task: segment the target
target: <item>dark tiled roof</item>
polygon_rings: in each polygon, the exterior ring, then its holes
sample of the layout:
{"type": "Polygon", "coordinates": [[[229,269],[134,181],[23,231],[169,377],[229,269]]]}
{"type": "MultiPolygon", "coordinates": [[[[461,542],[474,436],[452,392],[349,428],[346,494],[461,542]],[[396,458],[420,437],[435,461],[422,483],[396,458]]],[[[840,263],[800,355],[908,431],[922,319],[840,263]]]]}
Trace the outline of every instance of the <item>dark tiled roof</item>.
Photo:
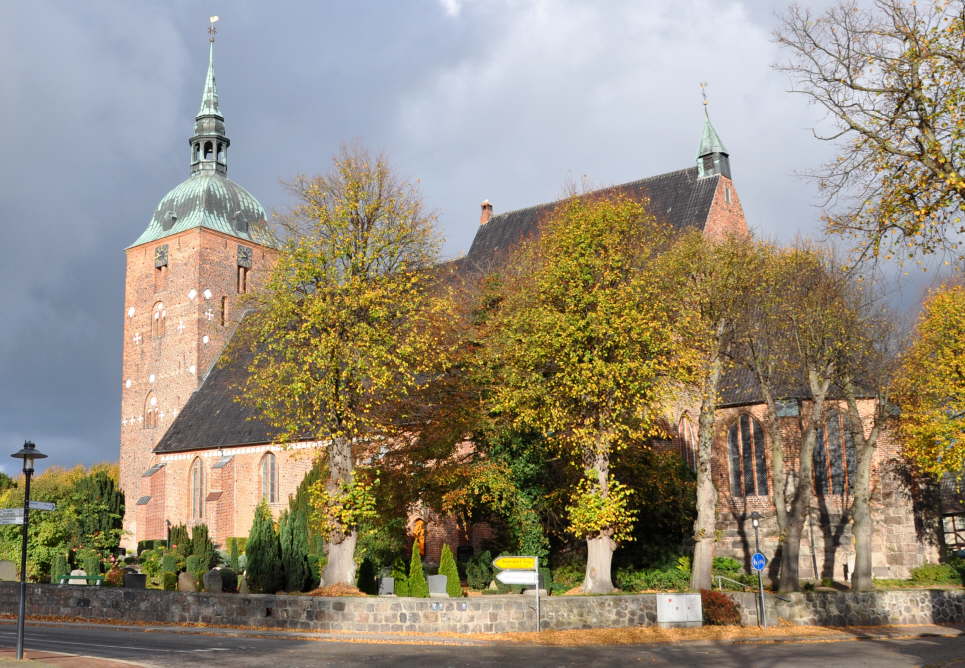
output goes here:
{"type": "Polygon", "coordinates": [[[154,449],[157,454],[242,445],[268,443],[272,441],[270,427],[256,418],[253,410],[235,400],[240,387],[247,375],[248,357],[243,355],[235,355],[225,364],[219,363],[214,366],[197,390],[191,395],[179,414],[154,449]]]}
{"type": "MultiPolygon", "coordinates": [[[[698,178],[697,168],[693,167],[594,191],[591,195],[623,194],[635,200],[649,199],[649,209],[658,219],[678,229],[690,226],[704,227],[720,176],[698,178]]],[[[466,256],[458,262],[463,267],[485,270],[502,259],[505,254],[513,249],[524,239],[533,235],[537,230],[543,216],[549,214],[559,203],[551,202],[494,216],[489,222],[480,226],[466,256]]]]}

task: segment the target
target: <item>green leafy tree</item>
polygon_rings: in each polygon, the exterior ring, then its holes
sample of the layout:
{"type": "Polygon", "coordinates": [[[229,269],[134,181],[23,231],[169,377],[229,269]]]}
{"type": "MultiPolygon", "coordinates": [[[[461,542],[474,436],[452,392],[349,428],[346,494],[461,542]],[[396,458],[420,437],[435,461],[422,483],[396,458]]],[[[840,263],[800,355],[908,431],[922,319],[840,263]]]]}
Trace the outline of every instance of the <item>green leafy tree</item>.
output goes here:
{"type": "Polygon", "coordinates": [[[326,444],[324,454],[327,474],[313,498],[323,504],[313,518],[321,525],[327,541],[327,561],[322,579],[325,584],[355,583],[354,555],[359,526],[369,509],[356,476],[356,464],[364,450],[406,432],[391,407],[446,367],[445,320],[451,309],[449,300],[437,294],[433,271],[437,248],[432,215],[425,213],[416,187],[395,177],[383,157],[373,158],[360,148],[343,148],[328,175],[297,179],[291,187],[299,202],[285,222],[290,237],[263,291],[253,297],[253,309],[235,338],[236,348],[252,356],[242,396],[276,432],[278,442],[311,440],[326,444]]]}
{"type": "Polygon", "coordinates": [[[443,545],[440,557],[439,574],[447,576],[447,584],[446,589],[449,596],[455,598],[461,597],[463,593],[455,559],[447,543],[443,545]]]}
{"type": "Polygon", "coordinates": [[[612,555],[621,540],[629,538],[633,520],[628,504],[628,493],[610,471],[611,455],[630,442],[662,434],[659,420],[674,383],[686,379],[691,366],[674,330],[673,315],[652,262],[669,245],[670,233],[639,204],[617,195],[611,199],[576,197],[568,199],[543,221],[541,236],[523,247],[510,264],[519,272],[504,279],[505,295],[497,313],[489,320],[485,350],[499,378],[493,385],[491,410],[510,417],[514,427],[544,433],[550,445],[587,473],[570,506],[570,529],[586,541],[588,554],[583,589],[590,594],[612,592],[612,555]],[[607,522],[600,522],[598,513],[604,513],[607,522]]]}
{"type": "Polygon", "coordinates": [[[71,495],[74,506],[83,511],[77,514],[76,534],[78,542],[98,549],[105,552],[116,548],[121,537],[124,508],[124,495],[117,487],[114,479],[104,470],[99,470],[77,481],[71,495]]]}
{"type": "Polygon", "coordinates": [[[829,230],[850,235],[859,243],[859,250],[874,255],[929,253],[946,250],[961,256],[962,215],[965,210],[965,50],[965,15],[960,2],[884,0],[868,4],[845,0],[818,14],[796,4],[787,10],[777,39],[789,55],[777,68],[791,75],[794,89],[827,111],[835,128],[817,138],[838,143],[839,155],[815,175],[833,207],[828,219],[829,230]]]}
{"type": "Polygon", "coordinates": [[[429,587],[424,572],[418,545],[418,542],[413,542],[412,551],[407,580],[408,596],[412,597],[429,598],[429,587]]]}
{"type": "Polygon", "coordinates": [[[263,593],[274,593],[284,586],[284,574],[282,568],[280,544],[270,510],[265,502],[261,501],[256,508],[246,547],[247,566],[246,571],[247,582],[253,591],[263,593]]]}

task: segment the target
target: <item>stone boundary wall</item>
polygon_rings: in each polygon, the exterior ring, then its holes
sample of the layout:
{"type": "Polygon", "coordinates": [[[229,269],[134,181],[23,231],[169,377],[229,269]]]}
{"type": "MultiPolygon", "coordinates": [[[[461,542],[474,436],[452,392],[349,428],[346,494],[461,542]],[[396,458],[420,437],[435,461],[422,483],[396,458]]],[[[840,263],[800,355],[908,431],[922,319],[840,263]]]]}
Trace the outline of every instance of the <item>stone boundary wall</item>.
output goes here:
{"type": "MultiPolygon", "coordinates": [[[[535,630],[534,597],[527,595],[486,596],[458,599],[428,599],[381,597],[353,598],[329,598],[302,596],[189,593],[63,585],[28,585],[27,614],[152,623],[164,622],[263,627],[308,631],[497,633],[535,630]]],[[[768,622],[784,619],[792,623],[827,625],[856,625],[965,622],[965,591],[908,590],[854,594],[842,592],[819,592],[785,595],[789,603],[767,595],[768,622]]],[[[544,598],[541,602],[543,629],[566,629],[655,625],[658,594],[544,598]]],[[[0,613],[16,614],[19,591],[17,583],[0,583],[0,613]]],[[[738,593],[731,595],[741,609],[743,624],[757,624],[754,594],[738,593]]]]}

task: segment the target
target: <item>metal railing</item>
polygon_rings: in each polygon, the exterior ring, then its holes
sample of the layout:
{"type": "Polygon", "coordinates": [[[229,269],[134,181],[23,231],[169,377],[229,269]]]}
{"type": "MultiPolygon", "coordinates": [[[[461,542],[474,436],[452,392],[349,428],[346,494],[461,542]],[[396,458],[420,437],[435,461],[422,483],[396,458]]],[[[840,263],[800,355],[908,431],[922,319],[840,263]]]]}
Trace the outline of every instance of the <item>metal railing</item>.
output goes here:
{"type": "Polygon", "coordinates": [[[753,591],[753,587],[727,577],[719,575],[716,575],[715,578],[717,582],[717,589],[722,590],[723,588],[722,582],[726,581],[740,587],[744,590],[749,590],[753,591]]]}

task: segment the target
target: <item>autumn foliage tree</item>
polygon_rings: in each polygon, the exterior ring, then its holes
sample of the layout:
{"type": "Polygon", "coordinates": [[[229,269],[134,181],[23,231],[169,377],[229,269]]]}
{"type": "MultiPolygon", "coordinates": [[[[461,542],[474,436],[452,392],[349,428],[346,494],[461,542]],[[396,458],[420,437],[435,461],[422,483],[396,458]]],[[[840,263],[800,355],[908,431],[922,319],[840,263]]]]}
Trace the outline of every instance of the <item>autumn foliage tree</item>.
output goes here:
{"type": "Polygon", "coordinates": [[[290,236],[265,288],[251,300],[251,309],[236,338],[236,353],[251,356],[243,396],[275,430],[277,442],[316,441],[323,444],[328,474],[313,497],[326,536],[328,560],[322,576],[323,584],[355,584],[354,554],[359,524],[372,509],[368,483],[355,474],[362,453],[390,442],[405,429],[388,409],[444,369],[447,357],[442,334],[449,301],[437,293],[432,271],[438,245],[433,229],[434,216],[424,211],[418,189],[394,175],[383,157],[373,157],[359,147],[345,147],[333,160],[332,170],[327,175],[297,178],[290,188],[299,201],[284,222],[290,236]]]}
{"type": "Polygon", "coordinates": [[[549,444],[585,471],[567,509],[570,532],[586,541],[588,553],[583,591],[590,593],[612,592],[611,569],[613,550],[629,537],[634,518],[629,502],[632,491],[614,477],[610,457],[628,443],[660,434],[659,418],[673,381],[684,376],[682,354],[674,332],[670,308],[660,291],[652,260],[669,245],[670,232],[645,211],[644,206],[619,196],[611,198],[570,197],[542,222],[540,237],[525,244],[513,259],[502,304],[492,320],[485,352],[493,357],[498,376],[491,396],[491,410],[511,417],[514,427],[543,434],[549,444]]]}
{"type": "Polygon", "coordinates": [[[893,398],[901,408],[899,426],[905,455],[919,470],[937,477],[947,473],[959,475],[965,468],[965,284],[945,286],[932,292],[926,299],[910,345],[902,357],[899,374],[894,386],[893,398]]]}
{"type": "Polygon", "coordinates": [[[816,174],[831,203],[829,230],[850,235],[859,243],[859,250],[877,257],[900,249],[910,254],[949,250],[960,255],[965,204],[965,6],[958,0],[879,0],[866,4],[844,0],[819,15],[796,5],[787,10],[776,40],[784,47],[789,57],[776,68],[789,74],[795,92],[801,93],[828,112],[835,129],[819,138],[837,142],[838,156],[816,174]]]}

